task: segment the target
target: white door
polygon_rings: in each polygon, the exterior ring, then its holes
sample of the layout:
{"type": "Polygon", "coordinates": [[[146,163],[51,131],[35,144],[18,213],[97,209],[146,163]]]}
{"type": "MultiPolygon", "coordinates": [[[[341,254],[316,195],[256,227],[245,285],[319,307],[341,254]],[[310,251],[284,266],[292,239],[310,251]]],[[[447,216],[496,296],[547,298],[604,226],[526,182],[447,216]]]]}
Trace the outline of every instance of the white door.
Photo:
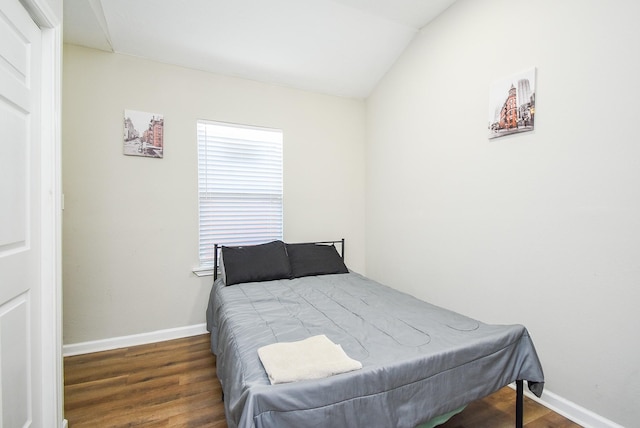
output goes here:
{"type": "Polygon", "coordinates": [[[41,270],[41,131],[40,115],[41,95],[41,32],[18,0],[0,0],[0,416],[0,428],[39,427],[47,425],[41,420],[43,363],[42,359],[41,270]]]}

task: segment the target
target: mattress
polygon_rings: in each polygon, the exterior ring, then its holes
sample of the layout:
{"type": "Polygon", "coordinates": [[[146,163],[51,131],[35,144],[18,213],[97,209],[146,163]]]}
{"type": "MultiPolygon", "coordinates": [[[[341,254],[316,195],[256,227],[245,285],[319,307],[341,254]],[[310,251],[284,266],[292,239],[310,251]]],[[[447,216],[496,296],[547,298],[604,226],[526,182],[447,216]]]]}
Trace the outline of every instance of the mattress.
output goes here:
{"type": "Polygon", "coordinates": [[[387,287],[356,273],[348,273],[239,284],[226,286],[218,279],[212,287],[207,313],[207,327],[211,333],[211,350],[217,357],[217,373],[223,389],[226,417],[229,428],[276,427],[414,427],[492,393],[516,380],[527,380],[529,389],[538,396],[542,393],[544,378],[541,365],[528,331],[522,325],[490,325],[433,305],[387,287]],[[321,379],[271,385],[257,352],[258,348],[272,343],[296,341],[322,334],[343,348],[348,356],[362,363],[362,369],[321,379]]]}

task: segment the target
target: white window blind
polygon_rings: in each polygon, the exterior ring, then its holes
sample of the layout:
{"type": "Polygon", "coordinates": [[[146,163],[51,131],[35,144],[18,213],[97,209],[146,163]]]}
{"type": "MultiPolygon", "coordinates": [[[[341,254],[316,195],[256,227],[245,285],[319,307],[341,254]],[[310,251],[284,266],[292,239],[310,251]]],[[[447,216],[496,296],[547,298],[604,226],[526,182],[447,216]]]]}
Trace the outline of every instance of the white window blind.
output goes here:
{"type": "Polygon", "coordinates": [[[283,238],[283,155],[282,146],[283,136],[280,130],[199,120],[197,124],[198,156],[199,228],[199,255],[201,268],[209,268],[213,266],[214,244],[235,245],[248,245],[262,243],[283,238]]]}

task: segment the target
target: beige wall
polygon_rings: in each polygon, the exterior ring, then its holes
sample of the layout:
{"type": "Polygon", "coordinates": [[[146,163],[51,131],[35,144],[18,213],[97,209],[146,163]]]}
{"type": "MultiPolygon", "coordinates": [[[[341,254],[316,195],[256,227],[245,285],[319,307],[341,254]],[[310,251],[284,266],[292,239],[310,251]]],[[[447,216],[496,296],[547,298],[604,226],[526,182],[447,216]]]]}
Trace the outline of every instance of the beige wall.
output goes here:
{"type": "Polygon", "coordinates": [[[555,1],[459,0],[443,15],[427,26],[394,66],[367,102],[367,274],[419,297],[488,322],[525,324],[532,334],[546,373],[547,390],[625,426],[637,426],[640,416],[640,370],[640,342],[638,338],[640,287],[640,147],[636,119],[640,88],[639,25],[640,3],[633,1],[555,1]],[[536,131],[494,140],[486,139],[490,82],[533,67],[537,67],[536,131]]]}
{"type": "Polygon", "coordinates": [[[203,323],[211,277],[197,278],[190,272],[198,263],[196,119],[206,119],[278,128],[284,131],[284,201],[285,241],[302,241],[346,238],[346,261],[351,268],[364,272],[364,102],[327,96],[171,66],[122,55],[65,45],[63,93],[63,189],[65,197],[63,244],[64,290],[64,344],[72,344],[192,325],[203,323]],[[163,114],[165,121],[165,149],[163,160],[122,155],[123,109],[131,109],[163,114]]]}

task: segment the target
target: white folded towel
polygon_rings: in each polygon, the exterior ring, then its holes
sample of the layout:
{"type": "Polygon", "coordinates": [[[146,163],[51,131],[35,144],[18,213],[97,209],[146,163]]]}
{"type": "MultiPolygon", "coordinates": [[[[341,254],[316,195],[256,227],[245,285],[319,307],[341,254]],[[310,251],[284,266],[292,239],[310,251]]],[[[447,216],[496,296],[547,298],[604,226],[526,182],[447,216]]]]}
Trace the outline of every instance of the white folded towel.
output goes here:
{"type": "Polygon", "coordinates": [[[308,379],[316,379],[363,368],[361,363],[348,357],[340,345],[336,345],[324,335],[319,335],[295,342],[284,342],[271,344],[258,349],[259,356],[272,384],[291,382],[308,379]]]}

